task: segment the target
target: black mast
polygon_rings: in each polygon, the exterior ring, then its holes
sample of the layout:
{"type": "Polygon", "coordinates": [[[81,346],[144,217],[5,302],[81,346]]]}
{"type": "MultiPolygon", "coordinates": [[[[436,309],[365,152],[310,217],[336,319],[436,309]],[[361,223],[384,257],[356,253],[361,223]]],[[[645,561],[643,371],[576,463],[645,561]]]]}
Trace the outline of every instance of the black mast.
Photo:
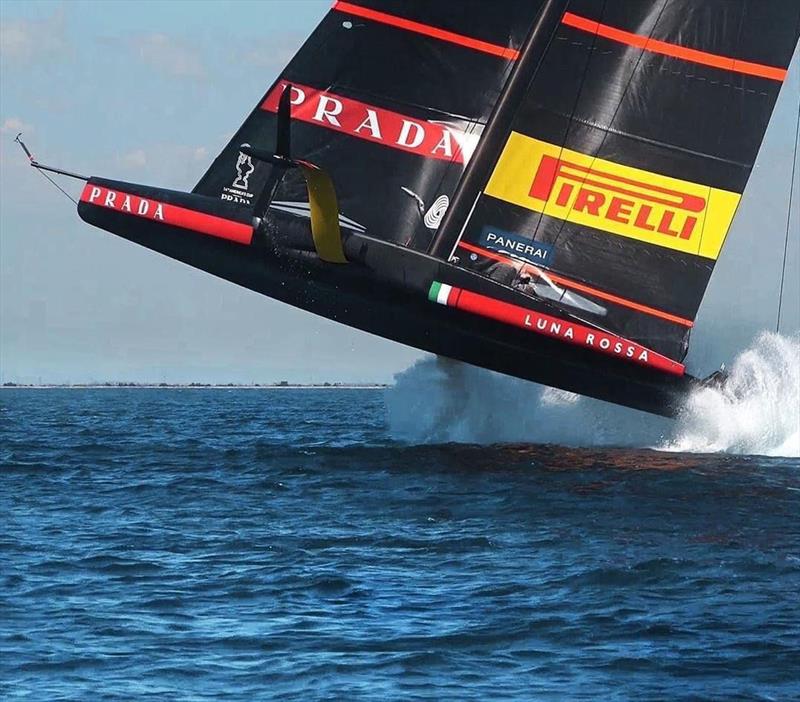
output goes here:
{"type": "Polygon", "coordinates": [[[520,53],[520,57],[488,121],[486,130],[475,151],[458,188],[454,194],[452,203],[429,249],[431,255],[442,258],[448,258],[470,214],[471,209],[483,186],[487,181],[505,142],[516,111],[539,67],[552,38],[560,23],[569,0],[547,0],[532,27],[520,53]]]}

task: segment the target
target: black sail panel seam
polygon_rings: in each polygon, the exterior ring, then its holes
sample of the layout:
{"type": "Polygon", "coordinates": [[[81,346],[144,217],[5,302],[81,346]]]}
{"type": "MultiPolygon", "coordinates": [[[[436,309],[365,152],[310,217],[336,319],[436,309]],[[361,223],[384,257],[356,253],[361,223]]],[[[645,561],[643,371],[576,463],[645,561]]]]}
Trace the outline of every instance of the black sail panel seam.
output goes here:
{"type": "MultiPolygon", "coordinates": [[[[611,119],[609,121],[609,126],[612,127],[616,119],[620,109],[638,71],[645,53],[645,49],[641,49],[637,58],[636,63],[628,78],[625,88],[620,96],[611,119]]],[[[596,162],[598,155],[602,150],[609,132],[605,131],[599,145],[595,149],[592,155],[592,164],[596,162]]],[[[668,0],[664,0],[664,2],[659,13],[654,22],[648,37],[652,36],[668,4],[668,0]]],[[[561,227],[553,245],[557,246],[560,237],[566,223],[566,219],[561,227]]],[[[588,171],[583,177],[584,183],[589,175],[588,171]]],[[[591,172],[592,166],[588,167],[591,172]]],[[[562,144],[562,153],[564,147],[562,144]]]]}
{"type": "MultiPolygon", "coordinates": [[[[572,121],[600,131],[631,139],[638,142],[660,147],[698,157],[712,160],[729,165],[744,168],[751,168],[753,163],[742,162],[683,147],[642,136],[610,126],[605,126],[589,120],[571,116],[561,112],[549,111],[555,115],[566,118],[572,121]]],[[[535,133],[535,129],[515,128],[514,131],[534,137],[540,136],[535,133]]],[[[633,167],[641,167],[632,163],[625,163],[624,159],[616,158],[615,162],[633,167]]],[[[680,177],[678,174],[672,177],[680,177]]],[[[663,175],[672,175],[667,173],[663,175]]]]}
{"type": "MultiPolygon", "coordinates": [[[[576,96],[573,102],[571,113],[568,118],[569,122],[560,145],[559,161],[563,155],[563,152],[569,139],[571,127],[573,126],[572,121],[582,97],[587,77],[598,37],[597,33],[592,35],[592,42],[589,48],[586,62],[584,66],[576,96]]],[[[541,213],[531,237],[535,239],[541,225],[544,213],[541,213]]],[[[607,0],[603,0],[603,3],[600,14],[601,18],[605,15],[607,0]]],[[[553,244],[557,245],[558,239],[553,244]]],[[[623,93],[620,103],[624,95],[623,93]]],[[[518,118],[515,122],[519,122],[518,118]]],[[[555,37],[556,41],[559,38],[555,37]]]]}

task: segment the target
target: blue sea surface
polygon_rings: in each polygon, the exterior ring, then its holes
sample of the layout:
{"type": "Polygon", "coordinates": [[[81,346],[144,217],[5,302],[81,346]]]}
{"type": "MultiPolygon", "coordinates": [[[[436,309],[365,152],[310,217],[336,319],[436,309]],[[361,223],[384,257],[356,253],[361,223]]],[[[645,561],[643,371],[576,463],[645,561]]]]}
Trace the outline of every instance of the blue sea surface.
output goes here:
{"type": "Polygon", "coordinates": [[[0,698],[7,700],[626,700],[787,700],[800,698],[800,466],[797,459],[663,453],[628,449],[572,449],[539,445],[402,445],[389,434],[382,390],[53,389],[0,391],[0,698]]]}

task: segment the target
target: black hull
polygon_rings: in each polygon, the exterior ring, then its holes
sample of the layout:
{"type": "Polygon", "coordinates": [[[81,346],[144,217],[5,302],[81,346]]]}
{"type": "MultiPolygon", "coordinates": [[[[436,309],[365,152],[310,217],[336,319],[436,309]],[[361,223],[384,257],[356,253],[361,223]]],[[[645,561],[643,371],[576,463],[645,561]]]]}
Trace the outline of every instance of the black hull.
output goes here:
{"type": "Polygon", "coordinates": [[[447,2],[360,0],[337,2],[189,194],[91,177],[80,199],[79,215],[90,223],[224,279],[329,319],[446,357],[652,413],[675,416],[695,381],[683,366],[696,314],[757,154],[798,37],[800,17],[797,0],[763,2],[510,0],[500,3],[468,2],[455,13],[447,2]]]}
{"type": "MultiPolygon", "coordinates": [[[[470,287],[486,285],[487,281],[446,263],[394,245],[352,235],[346,243],[349,265],[324,264],[311,252],[235,243],[82,202],[78,211],[85,221],[148,248],[256,292],[335,321],[416,348],[503,373],[656,414],[673,416],[679,411],[683,397],[696,381],[689,376],[672,376],[519,329],[430,302],[422,291],[433,276],[444,280],[468,276],[470,287]]],[[[127,190],[152,191],[141,186],[123,184],[127,190]]]]}

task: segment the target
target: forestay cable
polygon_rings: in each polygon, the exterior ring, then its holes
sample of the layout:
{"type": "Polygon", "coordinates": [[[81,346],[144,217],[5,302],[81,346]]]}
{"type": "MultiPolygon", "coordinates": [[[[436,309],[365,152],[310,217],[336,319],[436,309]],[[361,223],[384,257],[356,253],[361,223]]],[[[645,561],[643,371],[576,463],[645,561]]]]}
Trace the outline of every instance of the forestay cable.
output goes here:
{"type": "Polygon", "coordinates": [[[80,180],[87,181],[88,177],[60,169],[47,166],[38,162],[21,138],[22,134],[20,131],[15,138],[14,141],[19,144],[29,160],[30,164],[34,168],[51,183],[71,201],[77,206],[78,202],[52,178],[45,172],[48,171],[80,180]]]}
{"type": "Polygon", "coordinates": [[[780,325],[782,306],[783,291],[785,278],[788,248],[792,211],[796,166],[798,158],[798,144],[800,141],[800,103],[798,103],[796,130],[793,156],[791,176],[790,193],[787,214],[786,231],[779,297],[778,311],[776,325],[776,334],[780,329],[780,325]]]}

